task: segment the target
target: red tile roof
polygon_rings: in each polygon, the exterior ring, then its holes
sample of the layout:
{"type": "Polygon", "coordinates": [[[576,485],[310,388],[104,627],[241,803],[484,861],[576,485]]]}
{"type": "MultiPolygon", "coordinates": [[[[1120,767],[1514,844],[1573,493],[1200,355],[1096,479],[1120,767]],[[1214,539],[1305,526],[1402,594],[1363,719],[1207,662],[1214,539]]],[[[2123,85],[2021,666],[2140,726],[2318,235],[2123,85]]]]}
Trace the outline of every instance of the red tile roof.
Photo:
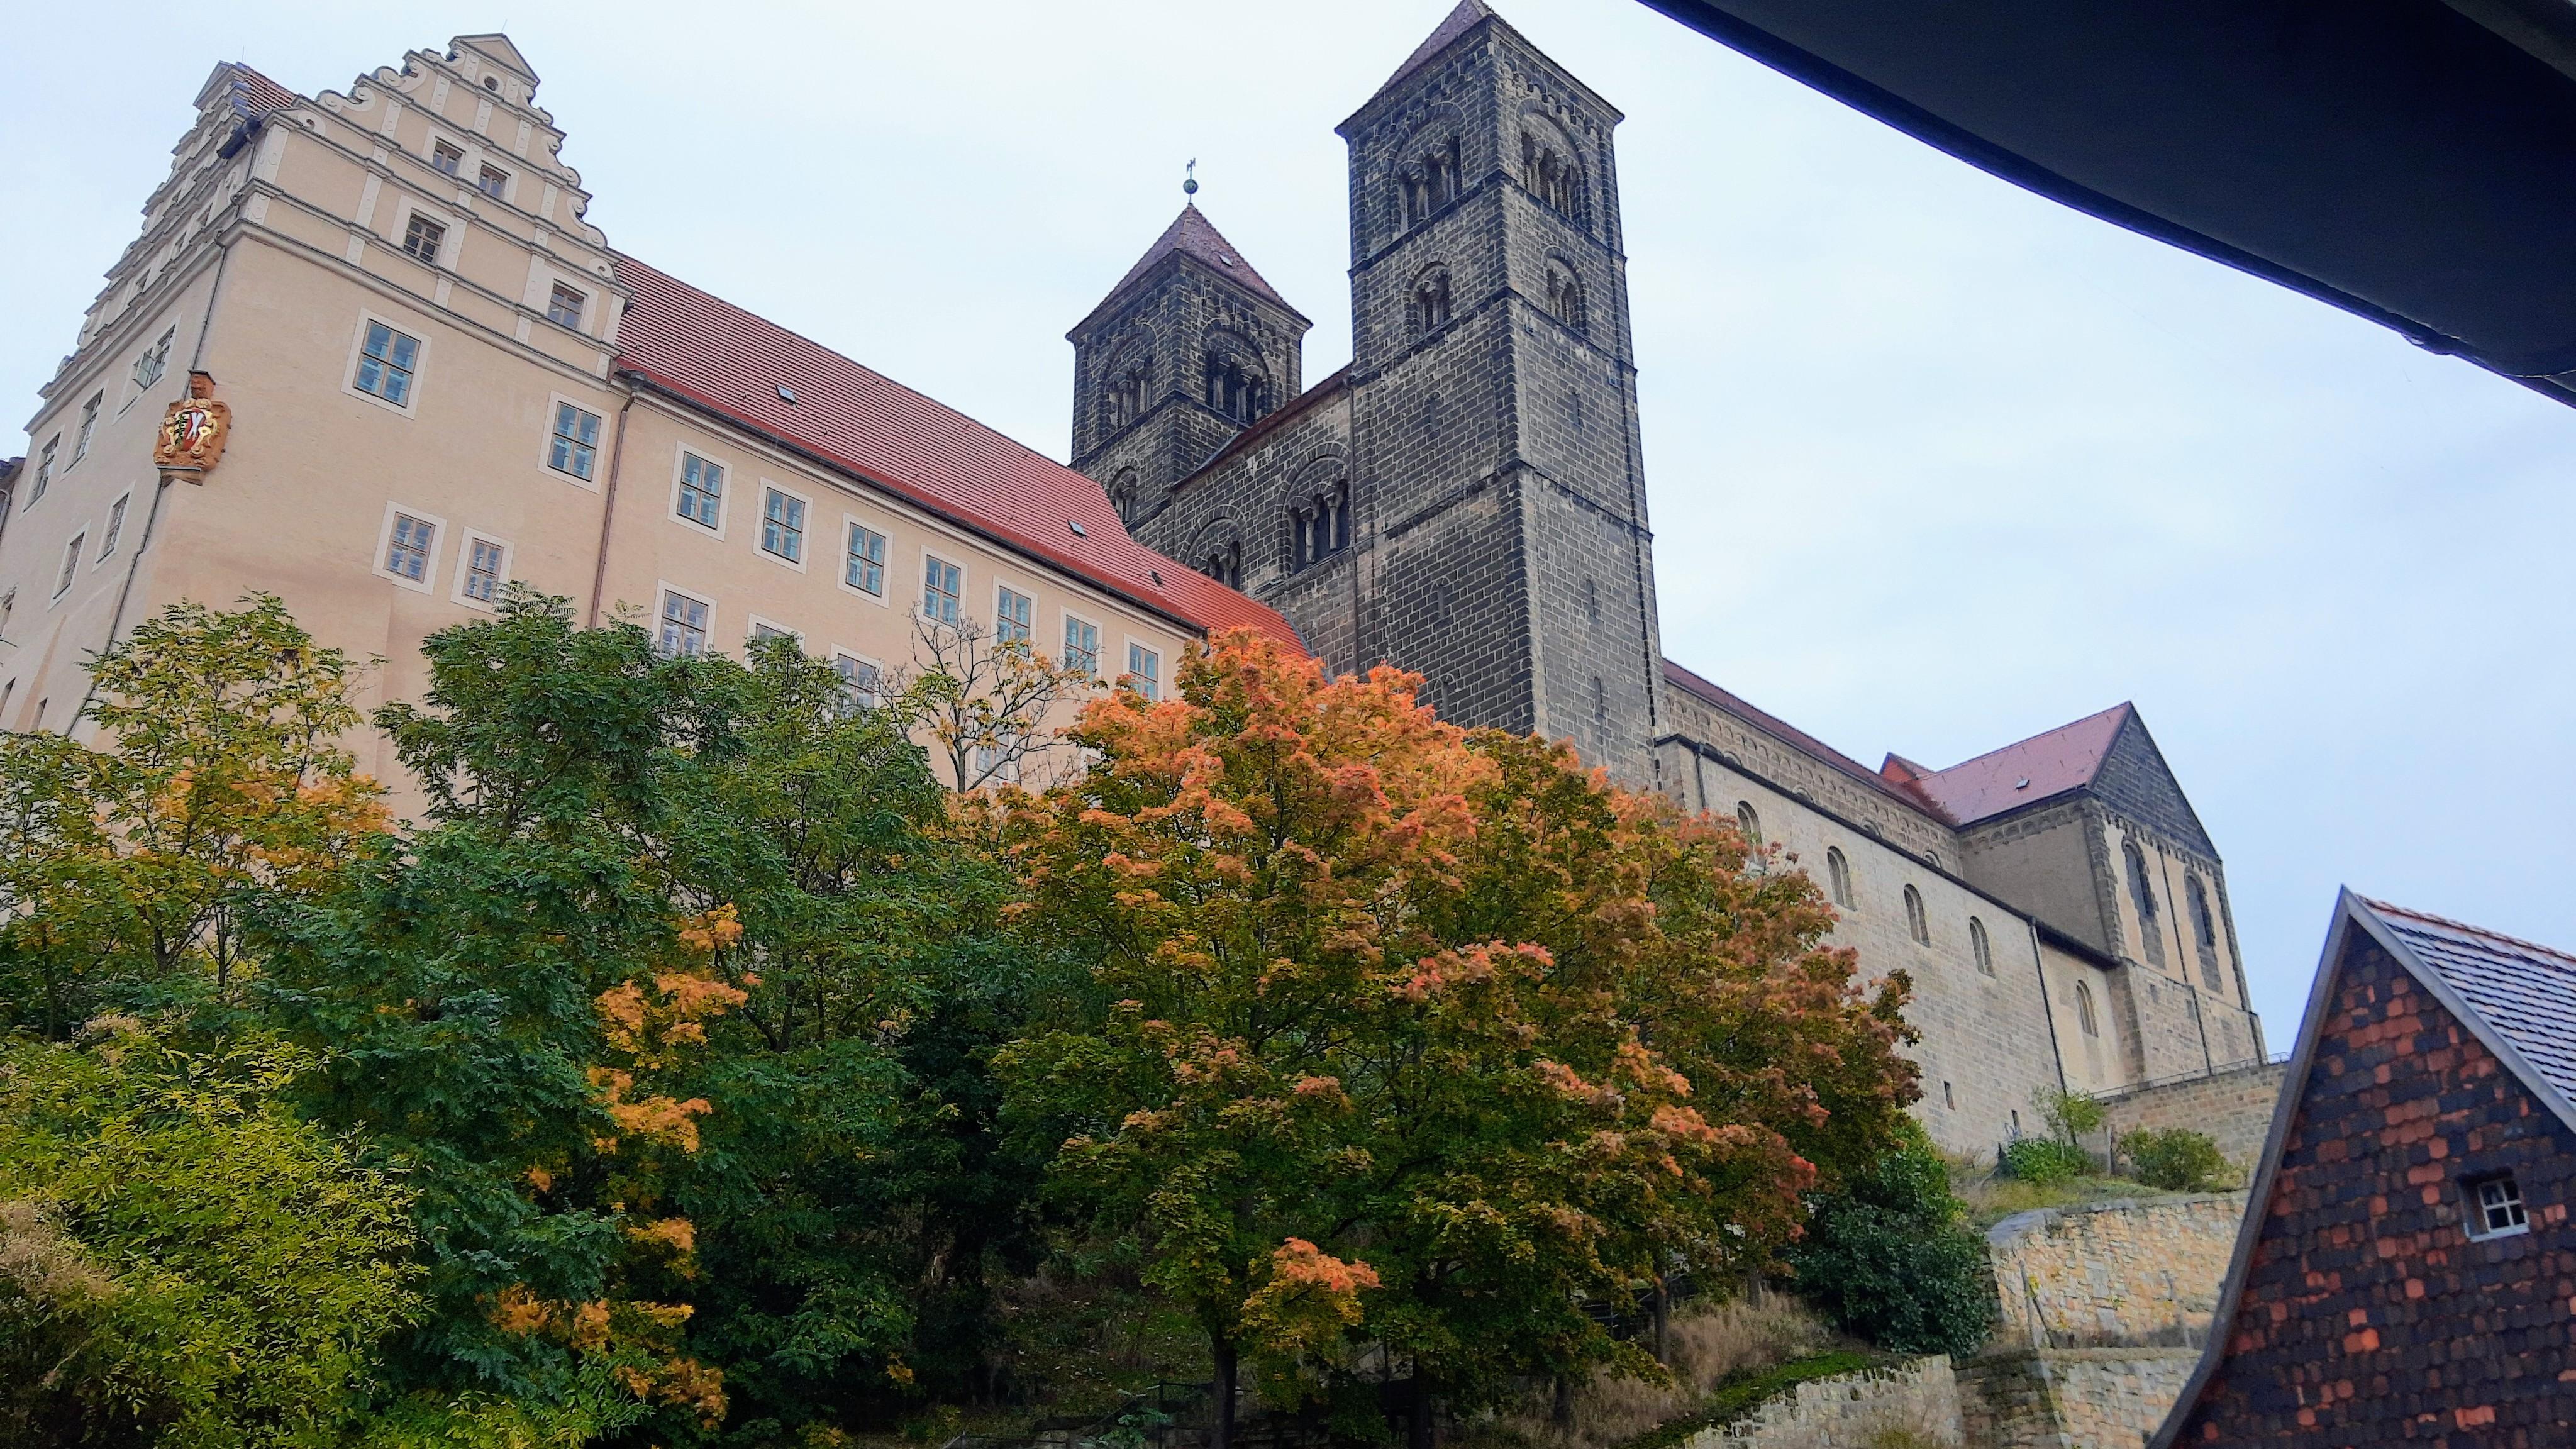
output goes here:
{"type": "Polygon", "coordinates": [[[227,62],[216,65],[199,94],[201,107],[215,88],[238,86],[250,114],[266,115],[304,103],[302,97],[246,65],[227,62]]]}
{"type": "Polygon", "coordinates": [[[1662,665],[1667,683],[1740,720],[1916,812],[1942,818],[1929,802],[1813,737],[1758,708],[1667,658],[1662,665]]]}
{"type": "Polygon", "coordinates": [[[1281,297],[1216,229],[1194,205],[1190,202],[1094,309],[1096,315],[1168,256],[1176,254],[1188,256],[1262,297],[1305,319],[1303,314],[1281,297]]]}
{"type": "Polygon", "coordinates": [[[1421,44],[1371,96],[1372,101],[1427,64],[1449,45],[1461,37],[1478,22],[1492,17],[1493,13],[1482,0],[1461,0],[1458,4],[1421,44]]]}
{"type": "Polygon", "coordinates": [[[1891,754],[1884,769],[1890,780],[1921,795],[1954,823],[1962,826],[2093,783],[2122,727],[2135,714],[2131,704],[2125,703],[1940,771],[1927,772],[1891,754]]]}
{"type": "Polygon", "coordinates": [[[1151,550],[1131,539],[1098,483],[821,345],[620,254],[617,274],[635,298],[620,321],[617,366],[710,413],[769,436],[909,500],[957,524],[1199,631],[1249,627],[1302,647],[1294,631],[1278,612],[1151,550]]]}

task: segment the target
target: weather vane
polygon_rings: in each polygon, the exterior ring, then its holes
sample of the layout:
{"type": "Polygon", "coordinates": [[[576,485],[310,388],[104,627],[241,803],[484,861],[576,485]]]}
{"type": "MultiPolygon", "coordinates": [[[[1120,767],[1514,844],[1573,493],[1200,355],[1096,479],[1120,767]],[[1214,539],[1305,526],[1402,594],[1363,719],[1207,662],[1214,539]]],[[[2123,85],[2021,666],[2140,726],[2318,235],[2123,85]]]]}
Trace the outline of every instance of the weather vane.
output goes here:
{"type": "Polygon", "coordinates": [[[1186,163],[1183,189],[1186,196],[1193,197],[1200,188],[1194,177],[1195,158],[1186,163]]]}

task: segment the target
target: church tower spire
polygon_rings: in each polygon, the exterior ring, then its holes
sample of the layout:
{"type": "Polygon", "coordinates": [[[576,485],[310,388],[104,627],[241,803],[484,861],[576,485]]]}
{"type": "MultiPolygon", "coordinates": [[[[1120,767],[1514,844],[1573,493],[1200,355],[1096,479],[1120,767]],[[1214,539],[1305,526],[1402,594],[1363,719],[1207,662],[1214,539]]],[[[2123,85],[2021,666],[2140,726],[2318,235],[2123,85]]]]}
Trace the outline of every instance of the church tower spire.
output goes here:
{"type": "Polygon", "coordinates": [[[1194,197],[1094,310],[1066,335],[1077,351],[1072,466],[1103,483],[1131,528],[1162,509],[1172,488],[1235,436],[1301,391],[1302,338],[1312,324],[1272,288],[1194,204],[1195,174],[1184,186],[1194,197]]]}

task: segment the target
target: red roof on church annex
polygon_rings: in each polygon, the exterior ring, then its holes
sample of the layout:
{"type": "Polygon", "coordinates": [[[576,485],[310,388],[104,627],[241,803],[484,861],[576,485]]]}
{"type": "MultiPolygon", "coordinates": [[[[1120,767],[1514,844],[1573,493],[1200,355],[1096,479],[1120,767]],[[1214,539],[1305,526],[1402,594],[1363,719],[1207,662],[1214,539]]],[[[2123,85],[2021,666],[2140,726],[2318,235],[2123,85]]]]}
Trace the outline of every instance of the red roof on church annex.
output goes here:
{"type": "Polygon", "coordinates": [[[1923,797],[1954,824],[1964,826],[2094,782],[2122,729],[2135,712],[2125,703],[1939,771],[1927,771],[1891,754],[1881,771],[1890,781],[1923,797]]]}
{"type": "Polygon", "coordinates": [[[657,388],[894,492],[968,530],[1054,565],[1150,610],[1209,633],[1245,626],[1302,648],[1294,630],[1277,611],[1133,541],[1099,483],[822,345],[620,253],[618,278],[634,295],[619,324],[617,368],[639,374],[657,388]]]}
{"type": "Polygon", "coordinates": [[[1178,216],[1109,292],[1094,313],[1105,307],[1168,255],[1186,255],[1304,320],[1304,315],[1277,293],[1191,202],[1186,204],[1178,216]]]}

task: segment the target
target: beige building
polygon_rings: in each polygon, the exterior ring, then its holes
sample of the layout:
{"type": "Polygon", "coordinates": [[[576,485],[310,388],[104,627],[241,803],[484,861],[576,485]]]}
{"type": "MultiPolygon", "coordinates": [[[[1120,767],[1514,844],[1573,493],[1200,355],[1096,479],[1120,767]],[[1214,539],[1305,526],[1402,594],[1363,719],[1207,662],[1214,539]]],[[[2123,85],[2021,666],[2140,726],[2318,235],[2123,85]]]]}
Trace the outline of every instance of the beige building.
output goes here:
{"type": "MultiPolygon", "coordinates": [[[[504,36],[482,34],[304,98],[237,64],[216,66],[135,243],[119,258],[33,421],[26,460],[0,485],[0,728],[68,728],[81,709],[88,655],[167,603],[276,592],[323,643],[382,661],[359,703],[418,696],[427,634],[486,613],[509,580],[568,597],[587,619],[631,614],[672,650],[738,650],[748,637],[783,632],[864,684],[915,663],[924,628],[979,628],[1158,690],[1189,641],[1234,625],[1299,639],[1282,614],[1228,585],[1241,579],[1290,608],[1381,527],[1350,500],[1391,497],[1332,436],[1301,443],[1285,513],[1236,498],[1228,547],[1185,551],[1220,582],[1136,542],[1104,487],[826,348],[621,254],[582,217],[589,201],[527,62],[504,36]],[[208,376],[232,423],[220,463],[197,479],[155,467],[155,431],[194,373],[208,376]]],[[[1947,1147],[1979,1152],[2034,1126],[2035,1092],[2117,1088],[2261,1057],[2216,853],[2134,712],[2124,706],[1941,772],[1895,759],[1873,772],[1668,661],[1623,705],[1594,677],[1577,744],[1645,775],[1687,806],[1731,814],[1828,889],[1866,974],[1904,969],[1915,983],[1926,1123],[1947,1147]]],[[[1419,590],[1426,634],[1400,649],[1574,662],[1656,646],[1640,492],[1631,466],[1611,563],[1551,555],[1554,587],[1582,604],[1528,613],[1542,632],[1604,618],[1592,580],[1625,569],[1644,582],[1591,633],[1497,642],[1458,606],[1525,555],[1454,539],[1457,584],[1419,590]]],[[[1208,475],[1294,443],[1314,401],[1237,405],[1177,330],[1163,344],[1208,393],[1179,388],[1154,406],[1205,411],[1225,445],[1208,475]]],[[[1113,294],[1141,306],[1203,282],[1223,302],[1251,270],[1191,211],[1113,294]]],[[[1499,21],[1468,0],[1397,78],[1431,88],[1473,83],[1499,21]]],[[[1515,456],[1510,431],[1460,411],[1477,449],[1423,450],[1421,469],[1515,456]]],[[[1474,670],[1433,663],[1435,698],[1475,718],[1474,670]]],[[[400,782],[389,748],[360,740],[364,767],[400,782]]],[[[1303,641],[1347,664],[1361,635],[1303,641]]],[[[1559,184],[1550,205],[1570,217],[1580,193],[1559,184]]],[[[1523,185],[1499,172],[1448,186],[1523,185]]]]}

